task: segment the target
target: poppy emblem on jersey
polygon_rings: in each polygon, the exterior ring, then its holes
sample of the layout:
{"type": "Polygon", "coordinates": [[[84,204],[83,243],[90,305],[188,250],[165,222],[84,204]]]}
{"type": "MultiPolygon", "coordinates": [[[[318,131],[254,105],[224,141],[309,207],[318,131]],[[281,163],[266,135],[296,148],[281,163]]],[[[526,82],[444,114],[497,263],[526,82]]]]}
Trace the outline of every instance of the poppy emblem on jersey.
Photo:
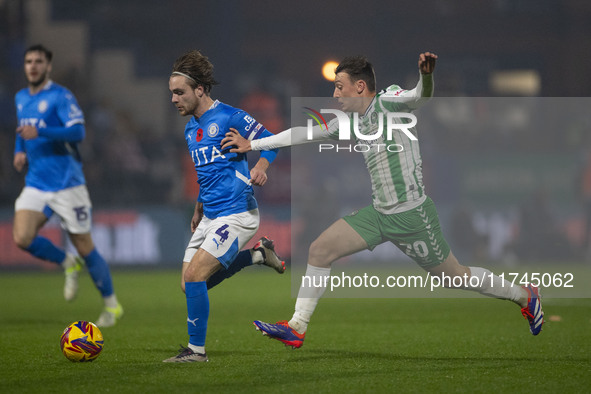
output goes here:
{"type": "Polygon", "coordinates": [[[196,138],[194,139],[198,142],[202,140],[203,136],[203,129],[199,128],[196,133],[196,138]]]}
{"type": "Polygon", "coordinates": [[[215,122],[208,127],[208,131],[207,132],[209,136],[210,137],[214,137],[218,134],[219,130],[219,127],[215,122]]]}
{"type": "Polygon", "coordinates": [[[48,108],[48,102],[45,100],[41,100],[38,105],[38,110],[40,113],[44,113],[48,108]]]}

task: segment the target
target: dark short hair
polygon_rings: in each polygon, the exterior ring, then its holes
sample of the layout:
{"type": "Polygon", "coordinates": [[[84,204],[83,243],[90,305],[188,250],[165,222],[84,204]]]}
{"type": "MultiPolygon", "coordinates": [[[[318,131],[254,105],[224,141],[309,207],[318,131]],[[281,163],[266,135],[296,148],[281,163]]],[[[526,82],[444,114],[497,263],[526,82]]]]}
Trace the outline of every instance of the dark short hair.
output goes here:
{"type": "Polygon", "coordinates": [[[24,54],[26,56],[28,53],[33,52],[40,52],[44,53],[45,56],[49,63],[51,63],[53,54],[52,53],[52,52],[41,44],[36,44],[27,48],[24,54]]]}
{"type": "Polygon", "coordinates": [[[363,56],[350,56],[343,59],[336,69],[335,74],[342,72],[348,73],[353,81],[362,80],[366,83],[370,92],[375,92],[376,88],[376,81],[375,72],[372,64],[363,56]]]}
{"type": "Polygon", "coordinates": [[[189,83],[194,89],[201,85],[206,93],[210,92],[213,85],[217,85],[218,83],[213,76],[214,67],[207,57],[197,50],[192,50],[180,56],[174,63],[172,72],[179,72],[190,76],[194,81],[189,80],[189,83]]]}

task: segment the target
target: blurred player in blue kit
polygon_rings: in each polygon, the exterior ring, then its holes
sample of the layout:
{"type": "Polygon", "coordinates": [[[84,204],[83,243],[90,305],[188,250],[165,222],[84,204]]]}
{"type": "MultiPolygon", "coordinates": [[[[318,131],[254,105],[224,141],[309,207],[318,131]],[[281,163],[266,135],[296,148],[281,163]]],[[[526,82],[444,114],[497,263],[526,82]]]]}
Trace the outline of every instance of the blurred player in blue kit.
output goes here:
{"type": "Polygon", "coordinates": [[[242,153],[230,153],[228,149],[222,150],[221,141],[230,128],[236,129],[248,141],[273,135],[244,111],[232,107],[210,97],[211,87],[217,83],[213,77],[213,66],[209,59],[195,49],[186,53],[175,61],[169,83],[173,103],[182,116],[192,116],[185,128],[185,138],[196,169],[200,190],[191,224],[192,237],[186,249],[183,260],[181,286],[186,295],[189,342],[187,347],[182,346],[178,354],[162,361],[167,362],[207,362],[205,343],[209,311],[208,290],[247,266],[255,264],[262,264],[272,267],[279,273],[284,273],[285,263],[275,254],[273,242],[265,237],[261,238],[253,248],[241,251],[257,232],[260,219],[252,185],[263,186],[267,180],[266,170],[277,155],[277,150],[261,152],[260,159],[249,172],[246,155],[242,153]]]}
{"type": "Polygon", "coordinates": [[[61,265],[65,271],[64,299],[71,301],[77,295],[79,271],[86,265],[94,283],[104,299],[104,310],[95,322],[100,327],[111,327],[124,314],[115,294],[108,265],[96,249],[91,236],[91,203],[85,181],[78,145],[85,137],[84,115],[73,94],[67,89],[48,78],[52,68],[52,52],[41,45],[33,45],[24,52],[24,71],[29,86],[21,90],[15,96],[18,123],[13,165],[20,173],[28,165],[24,188],[15,203],[15,214],[13,230],[13,238],[18,247],[38,258],[61,265]],[[61,219],[62,227],[68,232],[69,237],[79,256],[72,255],[59,248],[46,238],[38,235],[40,229],[55,212],[61,219]]]}

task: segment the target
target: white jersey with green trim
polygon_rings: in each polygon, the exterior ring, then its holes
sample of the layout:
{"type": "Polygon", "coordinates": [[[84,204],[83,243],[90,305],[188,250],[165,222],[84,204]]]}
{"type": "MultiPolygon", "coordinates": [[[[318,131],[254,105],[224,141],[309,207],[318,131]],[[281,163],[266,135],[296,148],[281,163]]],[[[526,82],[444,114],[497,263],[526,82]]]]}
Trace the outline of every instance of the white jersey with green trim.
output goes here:
{"type": "MultiPolygon", "coordinates": [[[[392,112],[402,112],[409,113],[418,108],[433,95],[433,74],[421,75],[417,86],[411,90],[405,90],[396,85],[392,85],[377,94],[363,115],[358,117],[358,132],[364,135],[373,135],[377,133],[382,116],[384,129],[380,138],[368,141],[359,139],[355,140],[358,145],[369,145],[369,149],[361,148],[371,178],[373,207],[383,214],[392,214],[406,211],[415,208],[424,202],[426,197],[422,180],[422,164],[418,140],[412,140],[398,128],[393,130],[391,140],[386,138],[387,113],[392,112]]],[[[316,141],[338,138],[339,126],[338,119],[333,119],[328,125],[328,131],[325,127],[313,126],[311,139],[306,127],[295,127],[284,131],[276,135],[251,142],[251,150],[266,150],[316,141]]],[[[405,128],[417,137],[416,127],[405,128]]],[[[397,123],[403,123],[402,119],[395,119],[397,123]]]]}
{"type": "MultiPolygon", "coordinates": [[[[432,94],[432,77],[420,79],[416,87],[412,90],[405,90],[396,85],[392,85],[376,95],[364,114],[358,116],[358,132],[363,135],[375,135],[382,128],[381,136],[373,140],[363,140],[356,137],[357,149],[363,151],[364,159],[371,178],[373,205],[375,209],[384,214],[392,214],[406,211],[414,208],[423,203],[426,198],[422,178],[422,163],[418,140],[413,140],[400,129],[393,128],[391,140],[387,138],[386,126],[388,112],[410,113],[426,101],[432,94]]],[[[335,119],[328,124],[330,138],[338,138],[338,123],[335,119]]],[[[406,122],[408,119],[394,117],[393,120],[398,124],[406,122]]],[[[416,127],[405,129],[417,138],[416,127]]]]}

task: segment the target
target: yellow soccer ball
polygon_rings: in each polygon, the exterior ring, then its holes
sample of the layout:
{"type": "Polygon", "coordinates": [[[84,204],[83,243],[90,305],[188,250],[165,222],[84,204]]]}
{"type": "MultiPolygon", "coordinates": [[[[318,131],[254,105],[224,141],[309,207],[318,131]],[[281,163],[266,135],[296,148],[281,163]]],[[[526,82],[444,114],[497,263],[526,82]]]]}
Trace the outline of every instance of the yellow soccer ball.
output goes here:
{"type": "Polygon", "coordinates": [[[98,357],[103,348],[103,336],[100,330],[94,323],[85,321],[76,321],[65,328],[61,337],[60,343],[61,349],[66,358],[73,362],[81,362],[92,361],[98,357]]]}

